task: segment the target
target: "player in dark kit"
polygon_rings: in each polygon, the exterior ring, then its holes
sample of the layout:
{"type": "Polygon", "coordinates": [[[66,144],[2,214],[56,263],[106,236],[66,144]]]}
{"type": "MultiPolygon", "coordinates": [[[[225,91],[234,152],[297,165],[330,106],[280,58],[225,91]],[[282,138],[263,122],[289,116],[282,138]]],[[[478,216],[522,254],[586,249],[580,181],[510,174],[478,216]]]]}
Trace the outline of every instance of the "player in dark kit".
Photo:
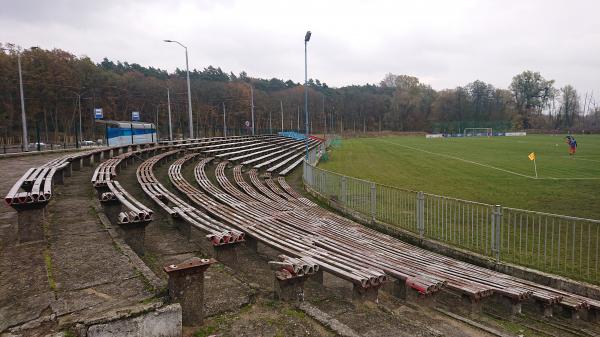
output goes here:
{"type": "Polygon", "coordinates": [[[571,156],[575,154],[576,153],[577,143],[574,137],[573,137],[569,135],[567,136],[566,137],[566,142],[569,146],[569,155],[571,156]]]}

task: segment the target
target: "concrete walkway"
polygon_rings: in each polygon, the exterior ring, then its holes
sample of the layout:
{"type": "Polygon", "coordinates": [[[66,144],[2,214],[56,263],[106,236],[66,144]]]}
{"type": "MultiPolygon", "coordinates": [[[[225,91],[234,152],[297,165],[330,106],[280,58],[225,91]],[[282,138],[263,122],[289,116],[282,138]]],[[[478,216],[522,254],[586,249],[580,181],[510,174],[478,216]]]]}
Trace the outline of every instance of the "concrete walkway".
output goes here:
{"type": "MultiPolygon", "coordinates": [[[[135,268],[131,261],[121,252],[99,220],[94,210],[94,191],[90,182],[92,169],[86,168],[66,178],[66,184],[56,188],[53,198],[47,208],[48,212],[45,241],[16,245],[16,212],[4,204],[0,212],[0,331],[29,322],[26,327],[47,331],[57,330],[66,325],[100,316],[104,313],[114,309],[139,303],[153,296],[147,282],[135,268]]],[[[0,191],[4,194],[28,167],[46,162],[57,155],[40,156],[5,159],[0,162],[0,174],[3,178],[0,184],[0,191]]]]}

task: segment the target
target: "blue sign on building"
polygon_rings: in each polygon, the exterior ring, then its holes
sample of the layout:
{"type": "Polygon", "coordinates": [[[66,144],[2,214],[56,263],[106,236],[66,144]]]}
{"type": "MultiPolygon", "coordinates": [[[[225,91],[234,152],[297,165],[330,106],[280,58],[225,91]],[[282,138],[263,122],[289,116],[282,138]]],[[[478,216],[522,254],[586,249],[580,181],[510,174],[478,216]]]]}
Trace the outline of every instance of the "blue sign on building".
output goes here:
{"type": "Polygon", "coordinates": [[[140,121],[140,113],[137,111],[133,111],[131,116],[131,120],[134,121],[140,121]]]}
{"type": "Polygon", "coordinates": [[[103,119],[103,109],[101,108],[95,108],[94,111],[94,115],[95,119],[103,119]]]}

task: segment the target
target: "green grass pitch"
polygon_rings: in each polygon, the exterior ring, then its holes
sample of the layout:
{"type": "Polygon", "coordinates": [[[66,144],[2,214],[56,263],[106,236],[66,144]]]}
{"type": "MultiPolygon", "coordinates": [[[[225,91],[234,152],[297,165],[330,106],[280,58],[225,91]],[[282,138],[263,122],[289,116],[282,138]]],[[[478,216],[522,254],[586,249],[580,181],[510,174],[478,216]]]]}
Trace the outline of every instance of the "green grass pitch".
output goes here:
{"type": "Polygon", "coordinates": [[[568,148],[564,141],[564,135],[529,135],[524,137],[483,137],[428,139],[418,136],[343,139],[340,147],[330,152],[328,160],[321,163],[320,167],[343,174],[368,180],[387,185],[480,202],[544,212],[596,219],[600,219],[600,135],[576,135],[578,145],[577,154],[571,158],[568,154],[568,148]],[[527,158],[530,152],[535,152],[538,176],[535,180],[534,163],[527,158]]]}

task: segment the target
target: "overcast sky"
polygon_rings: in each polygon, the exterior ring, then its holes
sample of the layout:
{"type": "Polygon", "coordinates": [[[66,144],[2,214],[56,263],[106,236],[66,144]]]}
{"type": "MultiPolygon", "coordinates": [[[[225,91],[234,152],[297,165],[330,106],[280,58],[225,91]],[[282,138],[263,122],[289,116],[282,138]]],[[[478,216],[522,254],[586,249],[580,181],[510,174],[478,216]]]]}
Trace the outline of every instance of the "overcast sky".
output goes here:
{"type": "Polygon", "coordinates": [[[548,79],[555,79],[558,86],[573,84],[583,94],[594,89],[596,97],[600,97],[600,1],[507,0],[399,1],[294,1],[272,0],[235,1],[107,0],[101,1],[37,0],[0,0],[0,42],[11,42],[27,47],[60,48],[78,55],[87,55],[98,63],[104,57],[173,71],[176,67],[185,68],[184,50],[177,45],[164,43],[163,39],[176,39],[189,46],[190,68],[201,69],[209,65],[219,66],[225,71],[237,73],[244,70],[252,77],[291,79],[297,82],[303,82],[303,40],[306,29],[313,32],[309,47],[309,76],[337,87],[352,84],[377,83],[388,73],[415,75],[436,89],[451,88],[479,79],[506,89],[514,75],[526,69],[538,71],[548,79]]]}

